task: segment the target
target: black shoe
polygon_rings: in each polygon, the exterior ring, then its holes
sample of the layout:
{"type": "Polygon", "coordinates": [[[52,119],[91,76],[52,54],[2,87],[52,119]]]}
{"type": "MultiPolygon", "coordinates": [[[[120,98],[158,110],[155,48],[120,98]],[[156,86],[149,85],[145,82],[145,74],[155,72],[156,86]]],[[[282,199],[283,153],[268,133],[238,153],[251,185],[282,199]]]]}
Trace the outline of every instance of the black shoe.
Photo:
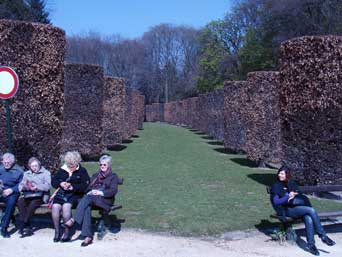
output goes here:
{"type": "Polygon", "coordinates": [[[329,246],[332,246],[336,244],[335,241],[334,241],[330,238],[328,236],[325,236],[321,237],[322,242],[329,246]]]}
{"type": "Polygon", "coordinates": [[[2,228],[0,234],[1,232],[1,236],[4,238],[10,238],[10,235],[8,231],[7,232],[7,228],[2,228]]]}
{"type": "Polygon", "coordinates": [[[93,243],[93,238],[89,237],[86,237],[85,239],[81,244],[82,247],[85,247],[93,243]]]}
{"type": "Polygon", "coordinates": [[[24,228],[24,235],[27,236],[32,236],[33,234],[32,228],[31,227],[28,227],[24,228]]]}
{"type": "Polygon", "coordinates": [[[71,241],[71,238],[69,237],[62,237],[62,239],[60,241],[63,243],[71,241]]]}
{"type": "Polygon", "coordinates": [[[57,243],[58,242],[61,240],[59,233],[56,233],[55,231],[55,235],[53,239],[53,242],[57,243]]]}
{"type": "Polygon", "coordinates": [[[309,245],[308,247],[308,251],[312,254],[318,256],[320,255],[320,253],[316,247],[315,245],[309,245]]]}

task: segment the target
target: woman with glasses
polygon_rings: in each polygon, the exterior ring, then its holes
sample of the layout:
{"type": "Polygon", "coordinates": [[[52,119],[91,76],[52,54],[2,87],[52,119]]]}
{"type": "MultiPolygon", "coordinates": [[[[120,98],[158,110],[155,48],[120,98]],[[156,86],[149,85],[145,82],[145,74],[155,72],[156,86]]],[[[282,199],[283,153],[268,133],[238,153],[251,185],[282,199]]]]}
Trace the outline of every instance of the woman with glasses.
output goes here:
{"type": "Polygon", "coordinates": [[[50,172],[43,167],[38,159],[34,157],[29,159],[28,164],[29,169],[25,172],[22,180],[19,185],[19,191],[21,192],[21,196],[18,200],[17,204],[19,211],[20,221],[20,233],[23,238],[26,234],[29,236],[33,234],[30,223],[31,217],[34,215],[35,211],[40,205],[48,200],[49,194],[48,194],[51,187],[51,176],[50,172]]]}
{"type": "Polygon", "coordinates": [[[90,179],[86,169],[80,165],[81,159],[80,154],[76,151],[66,152],[63,159],[64,163],[52,180],[52,186],[56,188],[57,193],[55,193],[52,202],[52,217],[55,230],[55,235],[53,241],[56,242],[60,241],[62,242],[66,242],[70,241],[69,227],[65,226],[64,233],[62,238],[60,232],[60,214],[62,213],[64,223],[71,219],[71,210],[73,206],[77,206],[78,202],[83,196],[89,184],[90,179]]]}
{"type": "Polygon", "coordinates": [[[87,193],[78,204],[74,217],[64,224],[69,228],[76,222],[81,225],[81,235],[85,238],[81,245],[84,247],[92,244],[93,240],[93,232],[91,228],[91,207],[94,206],[98,207],[102,209],[106,212],[109,212],[111,207],[114,202],[118,187],[118,176],[112,172],[111,164],[112,166],[112,159],[109,155],[105,155],[100,158],[99,165],[100,166],[98,172],[93,175],[90,183],[87,190],[87,193]]]}

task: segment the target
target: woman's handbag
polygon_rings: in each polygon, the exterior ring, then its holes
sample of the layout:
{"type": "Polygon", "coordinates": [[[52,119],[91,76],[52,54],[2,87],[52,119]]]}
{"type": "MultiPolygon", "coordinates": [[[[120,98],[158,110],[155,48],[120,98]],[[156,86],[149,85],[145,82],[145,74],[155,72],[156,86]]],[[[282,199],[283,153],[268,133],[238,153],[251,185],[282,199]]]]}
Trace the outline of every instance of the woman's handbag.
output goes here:
{"type": "Polygon", "coordinates": [[[38,198],[42,198],[44,193],[43,191],[23,191],[23,197],[26,199],[38,198]]]}
{"type": "Polygon", "coordinates": [[[307,206],[311,207],[311,205],[310,200],[306,196],[302,194],[299,194],[294,197],[294,198],[289,201],[288,205],[292,207],[299,206],[307,206]]]}
{"type": "Polygon", "coordinates": [[[54,201],[56,201],[64,203],[68,202],[73,195],[73,193],[71,192],[66,192],[65,190],[62,189],[58,190],[58,191],[54,197],[54,201]]]}

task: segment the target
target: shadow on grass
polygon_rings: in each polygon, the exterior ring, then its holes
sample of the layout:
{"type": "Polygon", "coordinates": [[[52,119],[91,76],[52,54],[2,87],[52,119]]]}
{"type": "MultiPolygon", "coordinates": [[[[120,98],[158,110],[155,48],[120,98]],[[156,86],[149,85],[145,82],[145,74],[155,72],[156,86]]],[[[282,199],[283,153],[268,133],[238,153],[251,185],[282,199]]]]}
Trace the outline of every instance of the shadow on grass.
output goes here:
{"type": "Polygon", "coordinates": [[[201,135],[206,135],[206,133],[198,131],[196,132],[194,132],[194,134],[201,135]]]}
{"type": "Polygon", "coordinates": [[[257,230],[263,233],[268,236],[269,236],[277,230],[281,225],[281,223],[279,222],[272,222],[266,219],[263,219],[259,222],[261,223],[256,224],[255,227],[257,230]]]}
{"type": "Polygon", "coordinates": [[[208,141],[210,142],[206,142],[210,145],[214,145],[223,146],[223,142],[219,141],[208,141]]]}
{"type": "Polygon", "coordinates": [[[249,160],[245,158],[233,158],[230,160],[242,166],[244,166],[252,168],[257,168],[258,166],[258,164],[256,162],[249,160]]]}
{"type": "Polygon", "coordinates": [[[127,148],[127,146],[123,145],[116,145],[112,146],[107,146],[107,149],[111,151],[121,151],[127,148]]]}
{"type": "Polygon", "coordinates": [[[270,186],[275,182],[277,177],[276,174],[266,174],[254,173],[252,174],[248,174],[247,176],[251,179],[261,184],[266,186],[270,186]]]}
{"type": "Polygon", "coordinates": [[[208,140],[212,140],[215,138],[211,136],[209,136],[205,135],[207,136],[202,136],[203,139],[208,140]]]}
{"type": "Polygon", "coordinates": [[[191,129],[190,127],[189,131],[194,132],[200,132],[196,129],[191,129]]]}
{"type": "Polygon", "coordinates": [[[137,135],[133,135],[130,137],[135,138],[139,138],[139,136],[137,135]]]}
{"type": "Polygon", "coordinates": [[[219,152],[219,153],[228,154],[237,154],[237,152],[231,149],[227,148],[215,148],[212,150],[219,152]]]}
{"type": "Polygon", "coordinates": [[[133,140],[129,139],[123,139],[122,142],[124,144],[129,144],[133,142],[133,140]]]}

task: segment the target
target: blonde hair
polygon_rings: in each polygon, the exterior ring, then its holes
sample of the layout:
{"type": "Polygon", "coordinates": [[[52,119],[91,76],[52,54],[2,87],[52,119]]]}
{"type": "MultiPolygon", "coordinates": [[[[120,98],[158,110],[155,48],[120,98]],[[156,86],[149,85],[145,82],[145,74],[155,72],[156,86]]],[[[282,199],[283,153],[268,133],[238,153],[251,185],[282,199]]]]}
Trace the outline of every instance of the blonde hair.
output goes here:
{"type": "Polygon", "coordinates": [[[72,165],[73,166],[77,166],[82,160],[80,153],[77,151],[70,151],[66,152],[62,159],[63,159],[64,163],[68,166],[72,165]]]}

